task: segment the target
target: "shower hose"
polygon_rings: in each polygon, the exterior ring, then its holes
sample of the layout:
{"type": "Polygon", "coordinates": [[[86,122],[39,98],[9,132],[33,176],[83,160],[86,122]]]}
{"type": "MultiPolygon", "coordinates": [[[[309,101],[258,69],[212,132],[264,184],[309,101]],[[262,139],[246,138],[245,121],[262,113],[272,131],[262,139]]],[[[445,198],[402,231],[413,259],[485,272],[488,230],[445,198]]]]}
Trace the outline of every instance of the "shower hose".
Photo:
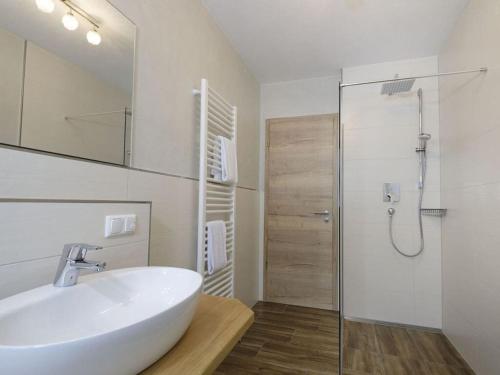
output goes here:
{"type": "Polygon", "coordinates": [[[420,245],[416,253],[409,254],[402,250],[398,247],[394,240],[393,233],[393,218],[396,211],[394,208],[389,208],[388,212],[389,216],[389,232],[391,243],[394,249],[401,255],[409,258],[413,258],[419,256],[423,252],[424,248],[424,239],[422,217],[422,205],[424,189],[425,182],[426,168],[426,158],[425,151],[419,152],[420,175],[419,186],[418,185],[419,194],[417,210],[419,227],[420,241],[420,245]]]}

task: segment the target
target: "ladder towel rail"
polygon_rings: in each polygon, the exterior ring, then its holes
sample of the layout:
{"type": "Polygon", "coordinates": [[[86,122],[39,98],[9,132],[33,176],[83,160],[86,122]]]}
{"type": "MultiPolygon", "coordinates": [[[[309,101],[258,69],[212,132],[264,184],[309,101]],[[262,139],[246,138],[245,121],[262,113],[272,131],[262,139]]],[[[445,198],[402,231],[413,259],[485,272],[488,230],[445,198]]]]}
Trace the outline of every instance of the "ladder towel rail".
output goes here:
{"type": "Polygon", "coordinates": [[[197,271],[204,277],[203,292],[209,294],[227,297],[234,297],[235,234],[235,186],[223,184],[215,178],[214,173],[222,169],[221,148],[217,136],[223,136],[236,141],[237,127],[237,108],[229,103],[225,98],[210,87],[207,80],[203,78],[200,89],[193,92],[200,97],[200,161],[198,231],[197,262],[197,271]],[[224,268],[210,275],[207,266],[207,231],[206,226],[208,220],[224,220],[226,227],[226,251],[228,262],[224,268]]]}

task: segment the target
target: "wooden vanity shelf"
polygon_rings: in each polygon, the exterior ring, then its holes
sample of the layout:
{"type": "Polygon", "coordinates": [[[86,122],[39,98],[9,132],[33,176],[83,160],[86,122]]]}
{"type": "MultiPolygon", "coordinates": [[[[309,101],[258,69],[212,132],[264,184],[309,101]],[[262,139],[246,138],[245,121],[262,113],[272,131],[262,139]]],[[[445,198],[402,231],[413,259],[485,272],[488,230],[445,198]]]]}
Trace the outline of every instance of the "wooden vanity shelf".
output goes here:
{"type": "Polygon", "coordinates": [[[206,295],[202,295],[196,312],[192,322],[185,334],[172,350],[150,367],[142,372],[141,375],[175,375],[180,374],[199,375],[212,374],[218,366],[231,351],[236,344],[253,322],[254,318],[254,312],[238,300],[206,295]]]}

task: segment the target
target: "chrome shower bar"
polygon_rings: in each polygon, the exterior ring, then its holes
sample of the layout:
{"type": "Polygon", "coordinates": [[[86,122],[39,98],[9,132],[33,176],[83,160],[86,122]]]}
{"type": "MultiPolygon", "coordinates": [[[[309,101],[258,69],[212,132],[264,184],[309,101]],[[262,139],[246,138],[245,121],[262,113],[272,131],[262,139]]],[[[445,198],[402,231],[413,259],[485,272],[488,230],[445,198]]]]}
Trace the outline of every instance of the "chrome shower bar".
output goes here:
{"type": "Polygon", "coordinates": [[[428,75],[414,76],[406,77],[402,78],[398,78],[383,80],[367,81],[361,82],[345,83],[341,83],[340,86],[342,88],[347,87],[364,85],[382,83],[403,81],[411,79],[418,79],[429,78],[454,75],[476,73],[485,73],[489,70],[486,66],[478,69],[472,70],[458,71],[441,73],[428,75]]]}

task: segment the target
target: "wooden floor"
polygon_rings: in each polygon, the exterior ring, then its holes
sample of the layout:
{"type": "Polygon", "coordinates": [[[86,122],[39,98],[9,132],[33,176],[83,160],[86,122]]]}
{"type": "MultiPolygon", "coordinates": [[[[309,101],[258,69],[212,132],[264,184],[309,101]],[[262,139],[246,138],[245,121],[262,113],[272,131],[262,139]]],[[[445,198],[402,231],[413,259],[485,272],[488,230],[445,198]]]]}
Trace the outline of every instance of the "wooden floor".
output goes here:
{"type": "Polygon", "coordinates": [[[390,326],[345,321],[344,350],[344,375],[366,375],[370,374],[399,375],[451,375],[474,374],[468,367],[459,354],[442,334],[422,330],[408,329],[390,326]]]}
{"type": "Polygon", "coordinates": [[[261,374],[270,375],[293,374],[333,374],[338,373],[339,336],[338,331],[338,313],[326,310],[314,309],[281,304],[259,302],[253,309],[255,313],[255,322],[232,352],[219,367],[215,373],[216,375],[261,374]]]}
{"type": "MultiPolygon", "coordinates": [[[[254,308],[255,314],[255,322],[242,339],[216,371],[215,375],[261,374],[267,375],[296,374],[338,374],[339,339],[338,328],[338,313],[325,310],[307,308],[281,304],[259,302],[254,308]]],[[[346,321],[344,340],[344,375],[411,375],[415,374],[436,375],[451,375],[474,374],[442,334],[418,330],[400,328],[396,327],[346,321]]]]}

